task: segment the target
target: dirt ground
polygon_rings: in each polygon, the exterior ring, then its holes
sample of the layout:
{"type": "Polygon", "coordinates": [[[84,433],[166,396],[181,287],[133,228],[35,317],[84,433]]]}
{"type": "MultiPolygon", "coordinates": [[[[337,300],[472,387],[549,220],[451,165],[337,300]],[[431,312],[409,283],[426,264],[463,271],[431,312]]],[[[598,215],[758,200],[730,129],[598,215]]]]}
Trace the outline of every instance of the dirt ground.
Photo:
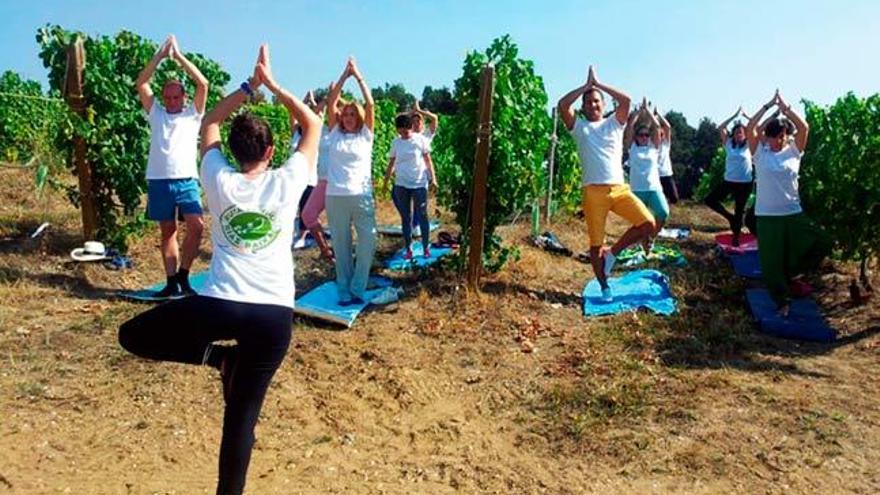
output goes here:
{"type": "MultiPolygon", "coordinates": [[[[400,303],[364,314],[350,331],[299,317],[294,322],[294,341],[268,395],[258,427],[247,492],[252,494],[343,493],[385,494],[496,493],[880,493],[880,296],[860,307],[850,303],[847,287],[857,268],[851,264],[829,263],[813,281],[821,305],[841,337],[834,345],[772,339],[757,332],[745,307],[744,290],[748,287],[712,249],[711,238],[723,225],[702,207],[685,203],[673,208],[672,224],[692,226],[695,234],[679,244],[690,262],[685,268],[664,267],[680,307],[671,318],[645,313],[587,319],[582,315],[580,293],[592,273],[586,264],[529,247],[525,222],[501,229],[506,240],[520,246],[521,258],[497,275],[485,276],[482,295],[467,294],[456,275],[444,270],[393,276],[406,292],[400,303]]],[[[208,368],[145,361],[123,352],[116,339],[118,324],[149,307],[117,300],[113,292],[162,280],[156,232],[131,247],[137,268],[122,272],[69,261],[68,252],[80,244],[78,213],[56,192],[37,199],[28,175],[4,170],[0,206],[0,494],[181,494],[214,493],[223,402],[217,373],[208,368]],[[27,235],[45,220],[52,225],[33,241],[27,235]]],[[[298,292],[332,275],[313,249],[296,253],[298,292]]],[[[581,219],[560,219],[550,227],[576,252],[586,248],[581,219]]],[[[211,253],[207,239],[195,268],[205,268],[211,253]]],[[[384,239],[379,258],[397,248],[399,241],[384,239]]],[[[380,218],[395,221],[390,205],[382,203],[380,218]]]]}

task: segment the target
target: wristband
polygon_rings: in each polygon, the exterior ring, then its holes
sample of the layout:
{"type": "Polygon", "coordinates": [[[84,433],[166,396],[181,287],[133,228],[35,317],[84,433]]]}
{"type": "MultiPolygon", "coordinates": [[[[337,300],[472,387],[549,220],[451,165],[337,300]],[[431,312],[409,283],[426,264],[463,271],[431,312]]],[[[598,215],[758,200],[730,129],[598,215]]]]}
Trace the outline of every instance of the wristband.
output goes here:
{"type": "Polygon", "coordinates": [[[240,86],[240,88],[249,98],[253,98],[254,96],[254,92],[250,85],[248,81],[244,81],[240,86]]]}

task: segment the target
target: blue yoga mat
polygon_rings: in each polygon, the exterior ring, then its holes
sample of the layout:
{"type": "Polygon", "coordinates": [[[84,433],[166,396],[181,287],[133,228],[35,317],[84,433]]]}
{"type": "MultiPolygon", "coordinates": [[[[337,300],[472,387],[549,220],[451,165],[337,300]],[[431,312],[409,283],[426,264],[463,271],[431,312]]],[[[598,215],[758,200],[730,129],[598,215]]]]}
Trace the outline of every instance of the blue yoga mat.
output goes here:
{"type": "Polygon", "coordinates": [[[691,232],[689,228],[662,228],[658,234],[658,237],[679,240],[685,239],[689,237],[691,232]]]}
{"type": "Polygon", "coordinates": [[[409,270],[418,267],[425,267],[435,263],[442,257],[452,252],[454,249],[447,247],[430,247],[430,257],[426,258],[423,255],[423,248],[421,242],[416,241],[411,244],[411,249],[413,254],[412,259],[408,260],[404,259],[405,252],[405,248],[402,248],[385,261],[385,267],[394,271],[400,271],[409,270]]]}
{"type": "Polygon", "coordinates": [[[729,257],[733,266],[734,271],[739,275],[746,278],[755,279],[760,279],[762,275],[757,251],[750,251],[743,254],[731,254],[729,257]]]}
{"type": "MultiPolygon", "coordinates": [[[[118,296],[126,299],[148,302],[159,302],[174,299],[170,298],[157,297],[157,293],[161,291],[165,286],[167,282],[161,282],[148,288],[139,290],[124,290],[117,293],[118,296]]],[[[191,287],[197,292],[201,290],[207,279],[208,275],[208,271],[206,270],[190,275],[189,279],[191,287]]]]}
{"type": "MultiPolygon", "coordinates": [[[[295,300],[294,309],[295,313],[339,324],[348,328],[352,326],[357,317],[369,304],[368,302],[354,305],[340,306],[338,293],[335,281],[328,281],[312,289],[295,300]]],[[[382,277],[371,277],[370,282],[375,288],[366,291],[364,298],[368,301],[373,297],[380,293],[383,289],[392,285],[392,280],[382,277]]]]}
{"type": "Polygon", "coordinates": [[[774,336],[791,339],[805,340],[819,342],[833,342],[836,338],[836,331],[827,325],[819,307],[812,299],[806,298],[792,300],[788,317],[784,318],[777,313],[776,306],[766,289],[750,289],[745,292],[748,303],[761,331],[774,336]]]}
{"type": "Polygon", "coordinates": [[[663,315],[669,315],[675,312],[676,306],[670,290],[667,278],[661,272],[654,270],[639,270],[630,272],[618,278],[610,278],[608,282],[614,296],[614,301],[605,303],[601,299],[601,288],[598,280],[594,279],[587,284],[583,291],[583,308],[585,316],[598,316],[615,314],[640,308],[646,308],[663,315]]]}
{"type": "MultiPolygon", "coordinates": [[[[390,225],[386,224],[377,226],[377,230],[380,234],[398,236],[403,236],[402,226],[399,224],[394,225],[390,225]]],[[[430,230],[433,231],[440,227],[440,222],[432,219],[429,223],[430,230]]],[[[413,232],[413,237],[420,237],[420,232],[418,228],[415,228],[413,232]]]]}

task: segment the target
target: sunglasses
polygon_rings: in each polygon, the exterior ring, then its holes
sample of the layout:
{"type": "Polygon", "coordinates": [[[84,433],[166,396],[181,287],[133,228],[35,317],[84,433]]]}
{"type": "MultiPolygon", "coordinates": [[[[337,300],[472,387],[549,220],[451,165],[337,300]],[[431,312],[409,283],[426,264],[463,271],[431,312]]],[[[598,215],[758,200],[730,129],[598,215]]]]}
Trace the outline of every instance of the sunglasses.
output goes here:
{"type": "Polygon", "coordinates": [[[650,134],[642,133],[638,134],[637,133],[637,137],[650,137],[650,134]]]}

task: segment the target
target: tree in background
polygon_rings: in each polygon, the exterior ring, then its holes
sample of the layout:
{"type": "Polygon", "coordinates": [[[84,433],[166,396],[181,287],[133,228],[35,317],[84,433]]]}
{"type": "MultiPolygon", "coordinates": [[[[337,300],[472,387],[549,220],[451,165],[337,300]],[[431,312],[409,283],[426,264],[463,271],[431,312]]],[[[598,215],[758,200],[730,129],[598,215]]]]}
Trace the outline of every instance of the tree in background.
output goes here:
{"type": "Polygon", "coordinates": [[[399,83],[390,84],[386,82],[383,87],[377,87],[372,89],[372,93],[374,100],[387,99],[396,103],[396,112],[409,112],[413,107],[416,100],[415,96],[407,92],[404,86],[399,83]]]}
{"type": "Polygon", "coordinates": [[[453,115],[458,112],[458,107],[450,90],[445,86],[434,89],[432,86],[426,86],[423,90],[420,102],[421,107],[438,114],[453,115]]]}

